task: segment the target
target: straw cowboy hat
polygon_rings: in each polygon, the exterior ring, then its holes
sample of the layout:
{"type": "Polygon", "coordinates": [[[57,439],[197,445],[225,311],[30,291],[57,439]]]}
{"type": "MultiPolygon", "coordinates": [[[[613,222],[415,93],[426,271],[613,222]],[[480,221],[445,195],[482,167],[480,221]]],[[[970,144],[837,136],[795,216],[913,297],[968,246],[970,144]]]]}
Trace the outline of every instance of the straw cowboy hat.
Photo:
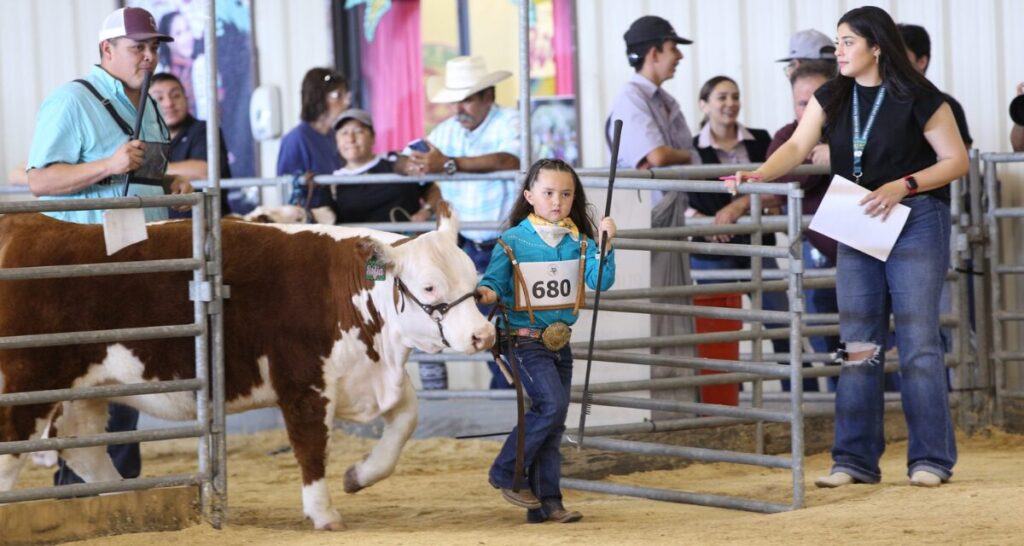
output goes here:
{"type": "Polygon", "coordinates": [[[462,56],[451,59],[446,64],[444,88],[430,98],[432,103],[448,103],[459,102],[476,93],[508,78],[512,75],[509,71],[499,71],[488,73],[483,58],[476,56],[462,56]]]}

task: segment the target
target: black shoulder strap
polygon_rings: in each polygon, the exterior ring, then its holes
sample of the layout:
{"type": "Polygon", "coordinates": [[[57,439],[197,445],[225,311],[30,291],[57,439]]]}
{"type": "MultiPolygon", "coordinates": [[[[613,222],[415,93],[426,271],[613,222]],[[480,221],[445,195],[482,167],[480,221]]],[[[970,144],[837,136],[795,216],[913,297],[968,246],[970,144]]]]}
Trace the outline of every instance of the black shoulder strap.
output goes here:
{"type": "Polygon", "coordinates": [[[166,124],[161,112],[160,108],[154,98],[150,95],[148,98],[156,115],[161,134],[168,142],[171,140],[169,127],[166,124]]]}
{"type": "Polygon", "coordinates": [[[133,135],[132,129],[116,111],[110,101],[101,95],[91,83],[83,79],[76,79],[75,82],[80,84],[87,88],[101,103],[124,133],[130,137],[134,136],[133,135]]]}

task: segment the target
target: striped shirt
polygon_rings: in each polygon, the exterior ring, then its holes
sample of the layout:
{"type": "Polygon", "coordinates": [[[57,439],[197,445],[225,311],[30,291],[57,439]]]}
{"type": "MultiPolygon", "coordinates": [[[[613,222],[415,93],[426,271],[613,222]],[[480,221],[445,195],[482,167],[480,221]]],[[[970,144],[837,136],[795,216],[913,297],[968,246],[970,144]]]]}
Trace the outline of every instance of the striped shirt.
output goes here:
{"type": "MultiPolygon", "coordinates": [[[[471,157],[502,152],[518,156],[521,150],[519,112],[494,104],[480,125],[472,131],[465,129],[454,116],[439,124],[428,136],[428,140],[447,157],[471,157]]],[[[452,204],[463,222],[504,221],[518,195],[516,180],[508,179],[475,181],[439,182],[443,198],[452,204]]],[[[501,234],[499,230],[470,230],[461,232],[463,236],[478,243],[495,239],[501,234]]]]}
{"type": "MultiPolygon", "coordinates": [[[[677,101],[669,93],[640,74],[633,74],[617,95],[606,123],[608,147],[610,152],[612,122],[620,118],[623,122],[618,159],[618,168],[636,169],[649,153],[660,146],[664,146],[689,151],[691,155],[691,164],[700,164],[700,158],[692,142],[693,137],[677,101]]],[[[660,201],[663,191],[652,191],[652,205],[660,201]]]]}

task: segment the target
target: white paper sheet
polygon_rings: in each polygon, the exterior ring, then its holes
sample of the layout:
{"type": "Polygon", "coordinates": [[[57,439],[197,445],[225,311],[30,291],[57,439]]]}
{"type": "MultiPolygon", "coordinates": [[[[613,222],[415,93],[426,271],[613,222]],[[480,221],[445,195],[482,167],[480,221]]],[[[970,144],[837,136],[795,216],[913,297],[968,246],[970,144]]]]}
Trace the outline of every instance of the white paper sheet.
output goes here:
{"type": "Polygon", "coordinates": [[[103,222],[105,243],[108,256],[130,245],[146,240],[148,237],[143,209],[113,209],[104,211],[103,222]]]}
{"type": "Polygon", "coordinates": [[[886,261],[909,216],[910,208],[898,203],[890,213],[888,219],[883,222],[881,215],[873,218],[864,213],[865,208],[859,203],[870,191],[843,177],[835,175],[810,225],[810,229],[827,236],[878,259],[882,261],[886,261]]]}

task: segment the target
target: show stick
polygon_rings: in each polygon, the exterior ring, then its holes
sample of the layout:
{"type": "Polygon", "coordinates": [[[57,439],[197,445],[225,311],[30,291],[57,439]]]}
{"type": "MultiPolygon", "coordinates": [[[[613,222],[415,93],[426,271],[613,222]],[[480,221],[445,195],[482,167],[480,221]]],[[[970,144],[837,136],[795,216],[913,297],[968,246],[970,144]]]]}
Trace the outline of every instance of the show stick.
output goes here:
{"type": "MultiPolygon", "coordinates": [[[[608,242],[604,232],[600,233],[600,253],[591,327],[587,354],[586,369],[579,426],[577,435],[578,439],[577,448],[582,449],[584,440],[586,417],[590,412],[591,402],[589,388],[593,353],[604,267],[608,242]]],[[[610,217],[613,192],[613,187],[615,179],[622,126],[622,120],[615,120],[614,124],[611,151],[611,163],[607,191],[604,218],[610,217]]]]}

